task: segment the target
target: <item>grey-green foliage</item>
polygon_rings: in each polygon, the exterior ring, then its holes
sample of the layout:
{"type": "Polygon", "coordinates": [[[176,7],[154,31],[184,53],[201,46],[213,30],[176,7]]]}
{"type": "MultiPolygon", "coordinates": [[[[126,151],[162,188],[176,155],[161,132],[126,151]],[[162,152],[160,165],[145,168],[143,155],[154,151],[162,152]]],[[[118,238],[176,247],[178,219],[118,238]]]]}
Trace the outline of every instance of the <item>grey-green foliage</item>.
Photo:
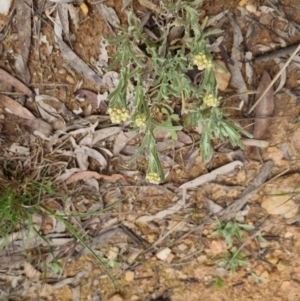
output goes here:
{"type": "Polygon", "coordinates": [[[248,262],[244,260],[244,255],[241,251],[237,254],[236,255],[237,249],[235,246],[229,251],[226,251],[225,258],[226,259],[223,259],[217,264],[221,267],[227,267],[229,264],[232,273],[235,273],[236,269],[239,266],[246,267],[250,264],[248,262]]]}
{"type": "MultiPolygon", "coordinates": [[[[117,47],[110,69],[121,66],[118,86],[109,96],[109,108],[125,108],[130,110],[133,129],[136,128],[135,119],[142,115],[146,116],[145,127],[138,129],[145,132],[145,139],[138,152],[139,155],[144,148],[158,160],[155,149],[155,141],[151,140],[153,129],[164,128],[170,131],[172,138],[177,137],[173,132],[182,128],[170,105],[175,97],[182,99],[183,113],[188,113],[184,125],[186,126],[190,124],[195,128],[202,128],[201,153],[206,161],[211,157],[211,139],[218,138],[223,140],[228,139],[233,145],[242,147],[241,134],[249,136],[241,127],[227,120],[227,116],[221,108],[210,106],[203,102],[204,95],[210,95],[219,101],[216,79],[212,68],[203,69],[203,79],[199,86],[194,86],[186,75],[187,71],[193,69],[195,56],[200,53],[205,55],[209,60],[213,61],[213,57],[208,50],[208,42],[207,37],[212,34],[221,34],[220,30],[203,31],[199,14],[201,1],[197,0],[193,2],[160,0],[161,14],[156,13],[151,15],[156,27],[156,38],[151,38],[144,32],[139,20],[133,11],[128,12],[128,27],[119,25],[119,31],[116,37],[107,39],[110,44],[117,47]],[[175,26],[183,28],[183,37],[173,44],[170,44],[167,38],[171,29],[175,26]],[[156,109],[164,106],[171,118],[167,116],[159,125],[155,119],[156,109]],[[129,97],[128,92],[133,95],[128,102],[129,97]]],[[[160,169],[158,173],[162,176],[160,181],[163,181],[163,173],[160,163],[156,163],[156,169],[160,169]]]]}
{"type": "Polygon", "coordinates": [[[214,230],[211,235],[213,236],[211,237],[221,236],[219,235],[223,236],[227,245],[232,245],[232,237],[236,237],[240,242],[242,242],[242,238],[240,232],[242,230],[250,231],[254,229],[255,227],[251,225],[238,223],[235,221],[230,221],[226,223],[224,222],[217,221],[217,225],[216,225],[214,230]]]}

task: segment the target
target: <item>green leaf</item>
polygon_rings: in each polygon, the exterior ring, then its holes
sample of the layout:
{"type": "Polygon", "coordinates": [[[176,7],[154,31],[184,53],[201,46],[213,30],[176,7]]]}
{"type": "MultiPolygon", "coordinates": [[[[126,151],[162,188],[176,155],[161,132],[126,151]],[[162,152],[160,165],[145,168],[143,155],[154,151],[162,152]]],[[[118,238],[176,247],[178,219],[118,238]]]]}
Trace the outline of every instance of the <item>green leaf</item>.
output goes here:
{"type": "Polygon", "coordinates": [[[210,159],[211,155],[211,148],[209,132],[204,130],[204,132],[201,141],[200,152],[203,157],[204,160],[207,161],[210,159]]]}
{"type": "Polygon", "coordinates": [[[232,240],[230,235],[224,235],[225,241],[227,245],[232,245],[232,240]]]}
{"type": "Polygon", "coordinates": [[[257,236],[260,242],[262,242],[266,243],[268,241],[261,235],[263,234],[260,234],[257,236]]]}
{"type": "Polygon", "coordinates": [[[212,237],[216,237],[222,235],[222,231],[220,230],[215,230],[217,231],[213,231],[211,234],[212,237]]]}
{"type": "Polygon", "coordinates": [[[138,66],[138,67],[143,68],[145,65],[145,63],[136,56],[132,50],[130,46],[127,49],[130,55],[130,56],[138,66]]]}
{"type": "Polygon", "coordinates": [[[225,286],[225,282],[219,277],[216,277],[215,282],[215,284],[217,288],[221,288],[221,287],[225,286]]]}
{"type": "Polygon", "coordinates": [[[158,131],[162,129],[170,131],[177,131],[182,130],[182,126],[178,126],[170,125],[170,126],[162,124],[155,124],[156,126],[154,130],[154,131],[158,131]]]}
{"type": "Polygon", "coordinates": [[[238,260],[238,265],[240,266],[247,267],[249,264],[249,262],[242,260],[238,260]]]}
{"type": "Polygon", "coordinates": [[[203,34],[203,36],[204,38],[209,36],[212,35],[217,35],[223,33],[223,30],[219,29],[215,28],[217,29],[213,29],[208,31],[203,34]]]}
{"type": "Polygon", "coordinates": [[[255,229],[255,226],[252,225],[242,224],[237,223],[238,227],[242,229],[247,231],[251,231],[255,229]]]}
{"type": "Polygon", "coordinates": [[[173,114],[169,117],[175,121],[180,121],[180,118],[178,114],[173,114]]]}
{"type": "Polygon", "coordinates": [[[166,108],[162,107],[161,110],[162,113],[166,115],[169,115],[169,112],[166,108]]]}
{"type": "Polygon", "coordinates": [[[254,280],[256,283],[260,283],[264,281],[265,279],[256,275],[256,274],[252,272],[251,275],[254,279],[254,280]]]}
{"type": "Polygon", "coordinates": [[[218,266],[222,267],[226,267],[228,263],[228,261],[224,259],[218,262],[218,266]]]}

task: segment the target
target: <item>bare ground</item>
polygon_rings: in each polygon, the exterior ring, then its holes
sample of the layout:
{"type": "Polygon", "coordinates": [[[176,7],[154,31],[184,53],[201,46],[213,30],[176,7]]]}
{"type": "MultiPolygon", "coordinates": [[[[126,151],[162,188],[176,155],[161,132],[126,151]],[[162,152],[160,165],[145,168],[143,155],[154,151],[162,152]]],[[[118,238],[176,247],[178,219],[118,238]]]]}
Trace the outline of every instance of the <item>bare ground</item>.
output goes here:
{"type": "MultiPolygon", "coordinates": [[[[2,178],[7,177],[4,165],[40,181],[44,171],[53,182],[58,195],[43,200],[48,208],[69,213],[69,221],[94,237],[86,243],[101,257],[110,260],[106,265],[112,278],[98,261],[68,231],[60,232],[57,221],[44,214],[40,223],[40,231],[50,242],[61,269],[57,272],[50,257],[49,247],[39,242],[26,243],[27,239],[12,239],[0,257],[0,277],[1,299],[6,300],[233,300],[300,300],[300,243],[299,221],[290,219],[297,216],[297,194],[300,184],[300,150],[299,103],[297,93],[300,77],[297,55],[282,77],[276,82],[275,89],[283,80],[283,88],[274,95],[275,107],[262,140],[268,142],[268,147],[260,148],[245,145],[244,150],[233,149],[228,145],[217,147],[212,161],[208,164],[197,154],[193,158],[190,151],[198,148],[187,138],[200,139],[194,132],[184,132],[180,147],[160,138],[164,163],[170,170],[164,184],[157,186],[148,184],[144,179],[147,161],[144,157],[129,165],[126,161],[140,141],[139,135],[126,142],[127,146],[114,155],[114,148],[122,140],[120,132],[129,133],[121,127],[118,133],[101,140],[95,149],[100,150],[108,165],[104,169],[97,160],[90,159],[88,170],[103,175],[97,179],[98,191],[93,191],[88,181],[65,182],[66,178],[57,180],[67,169],[78,168],[75,158],[67,153],[75,150],[65,136],[54,143],[38,137],[24,125],[24,119],[9,113],[0,105],[1,146],[2,178]],[[244,223],[256,226],[253,232],[242,232],[243,241],[247,243],[242,248],[248,267],[238,267],[234,274],[218,269],[218,263],[224,256],[223,251],[228,249],[222,237],[212,237],[213,225],[211,221],[201,224],[210,213],[204,197],[225,208],[234,202],[258,175],[263,163],[271,160],[275,163],[267,179],[279,176],[265,185],[249,199],[244,223]],[[188,190],[184,197],[179,186],[234,161],[242,162],[242,166],[227,174],[221,174],[214,180],[188,190]],[[75,214],[105,209],[120,200],[118,204],[95,216],[80,217],[75,214]],[[25,146],[30,154],[19,154],[11,148],[12,145],[25,146]],[[261,229],[265,242],[250,236],[261,229]],[[215,281],[223,278],[224,286],[218,287],[215,281]],[[282,213],[294,206],[294,210],[284,217],[282,213]],[[161,251],[170,253],[160,259],[158,255],[161,251]],[[25,158],[30,158],[30,164],[24,164],[25,158]],[[292,201],[285,194],[294,196],[292,201]]],[[[30,90],[39,89],[39,94],[55,97],[69,109],[56,115],[54,132],[72,125],[69,129],[75,139],[80,137],[80,129],[90,126],[97,120],[103,129],[109,122],[106,112],[87,99],[80,103],[73,93],[80,88],[103,94],[103,89],[92,83],[66,63],[54,40],[53,23],[43,15],[40,32],[46,37],[47,44],[32,38],[28,65],[31,76],[30,90]],[[82,107],[83,111],[77,119],[72,112],[82,107]],[[55,47],[50,53],[49,46],[55,47]]],[[[210,18],[227,10],[235,16],[243,34],[243,41],[240,47],[244,53],[249,51],[257,58],[263,53],[299,43],[298,26],[300,14],[298,1],[204,1],[201,14],[210,18]],[[260,6],[275,9],[271,13],[260,6]],[[282,18],[274,17],[278,11],[282,18]]],[[[75,5],[80,20],[78,29],[71,21],[70,38],[73,51],[88,65],[98,60],[100,39],[112,33],[93,3],[87,0],[88,14],[83,6],[75,5]]],[[[2,42],[1,67],[14,77],[20,76],[16,67],[17,55],[21,53],[17,25],[14,18],[2,42]]],[[[257,88],[264,70],[274,77],[291,53],[276,61],[270,57],[262,61],[251,61],[255,73],[246,85],[250,91],[257,88]]],[[[230,110],[234,118],[252,131],[253,115],[246,113],[253,104],[255,96],[249,94],[249,103],[241,110],[230,110]]],[[[234,29],[225,15],[219,25],[224,31],[224,47],[230,56],[233,45],[234,29]]],[[[120,1],[105,1],[106,6],[113,8],[124,26],[127,18],[120,1]]],[[[18,92],[1,78],[0,92],[18,92]]],[[[239,107],[240,99],[236,97],[225,104],[229,107],[239,107]]],[[[223,93],[228,96],[237,93],[237,88],[230,85],[223,93]]],[[[133,7],[142,15],[146,8],[134,1],[133,7]]],[[[27,102],[26,107],[37,117],[36,106],[27,102]]],[[[36,9],[31,21],[38,22],[40,14],[36,9]]],[[[246,66],[243,60],[242,73],[247,83],[246,66]]],[[[1,16],[1,26],[7,22],[8,16],[1,16]]],[[[49,105],[58,106],[55,101],[47,99],[49,105]]],[[[10,94],[23,104],[21,96],[10,94]]],[[[109,57],[115,49],[108,47],[109,57]]],[[[235,240],[234,244],[239,247],[241,243],[235,240]]]]}

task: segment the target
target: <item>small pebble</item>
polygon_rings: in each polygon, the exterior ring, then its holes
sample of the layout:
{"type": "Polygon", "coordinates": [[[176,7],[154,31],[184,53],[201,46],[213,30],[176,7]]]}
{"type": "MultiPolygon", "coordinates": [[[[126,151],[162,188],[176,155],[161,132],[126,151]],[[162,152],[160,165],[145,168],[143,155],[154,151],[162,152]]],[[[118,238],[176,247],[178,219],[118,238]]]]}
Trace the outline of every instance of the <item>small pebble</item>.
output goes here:
{"type": "Polygon", "coordinates": [[[187,249],[188,248],[186,244],[180,243],[182,244],[180,244],[176,247],[181,251],[183,251],[187,249]]]}
{"type": "Polygon", "coordinates": [[[156,256],[158,259],[163,260],[163,261],[167,259],[168,255],[171,253],[171,249],[170,248],[166,248],[162,250],[157,253],[156,256]]]}
{"type": "Polygon", "coordinates": [[[75,81],[73,77],[69,75],[66,76],[66,81],[70,83],[71,84],[75,84],[75,81]]]}
{"type": "Polygon", "coordinates": [[[81,9],[85,16],[87,16],[89,11],[88,7],[85,3],[81,3],[80,5],[80,9],[81,9]]]}
{"type": "Polygon", "coordinates": [[[170,253],[167,258],[166,261],[169,263],[171,263],[175,257],[175,255],[171,253],[170,253]]]}
{"type": "Polygon", "coordinates": [[[119,249],[118,247],[111,247],[108,252],[107,257],[109,259],[114,260],[118,257],[119,249]]]}
{"type": "Polygon", "coordinates": [[[269,273],[266,271],[264,271],[260,276],[260,277],[266,279],[264,280],[269,280],[269,273]]]}
{"type": "Polygon", "coordinates": [[[125,276],[125,280],[128,282],[130,282],[134,280],[135,275],[133,271],[126,271],[125,276]]]}
{"type": "Polygon", "coordinates": [[[117,294],[113,296],[106,301],[123,301],[124,299],[118,294],[117,294]]]}
{"type": "Polygon", "coordinates": [[[246,10],[251,13],[256,13],[257,9],[256,6],[255,6],[252,4],[247,4],[246,6],[246,10]]]}
{"type": "Polygon", "coordinates": [[[283,290],[290,290],[291,288],[291,282],[289,281],[283,281],[280,288],[283,290]]]}
{"type": "Polygon", "coordinates": [[[294,236],[294,234],[290,232],[286,232],[284,235],[284,238],[290,238],[294,236]]]}

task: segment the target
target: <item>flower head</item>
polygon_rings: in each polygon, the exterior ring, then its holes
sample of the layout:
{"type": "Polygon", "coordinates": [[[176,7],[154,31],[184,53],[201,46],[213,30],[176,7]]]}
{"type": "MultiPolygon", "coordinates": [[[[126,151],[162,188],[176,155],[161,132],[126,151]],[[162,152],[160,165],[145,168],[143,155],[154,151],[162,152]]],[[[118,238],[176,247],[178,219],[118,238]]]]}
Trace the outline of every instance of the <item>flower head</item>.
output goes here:
{"type": "Polygon", "coordinates": [[[108,112],[110,116],[112,123],[120,123],[120,122],[128,120],[129,116],[130,116],[129,112],[130,111],[125,108],[112,107],[114,108],[108,108],[108,112]]]}
{"type": "Polygon", "coordinates": [[[154,184],[158,184],[164,181],[164,172],[159,159],[158,154],[156,147],[155,139],[151,130],[150,133],[149,149],[148,168],[146,174],[146,180],[151,183],[154,184]]]}
{"type": "Polygon", "coordinates": [[[202,70],[206,68],[211,68],[212,66],[212,61],[207,55],[203,53],[200,53],[195,56],[193,61],[194,65],[196,65],[199,70],[202,70]]]}
{"type": "Polygon", "coordinates": [[[150,183],[155,184],[159,184],[161,182],[161,178],[159,174],[155,172],[147,172],[146,176],[146,180],[150,183]]]}
{"type": "Polygon", "coordinates": [[[146,115],[139,115],[135,118],[134,123],[135,125],[140,128],[144,128],[145,127],[145,123],[147,118],[146,115]]]}
{"type": "Polygon", "coordinates": [[[220,102],[219,99],[212,94],[207,94],[203,99],[203,101],[206,105],[211,107],[215,107],[219,106],[220,102]]]}

